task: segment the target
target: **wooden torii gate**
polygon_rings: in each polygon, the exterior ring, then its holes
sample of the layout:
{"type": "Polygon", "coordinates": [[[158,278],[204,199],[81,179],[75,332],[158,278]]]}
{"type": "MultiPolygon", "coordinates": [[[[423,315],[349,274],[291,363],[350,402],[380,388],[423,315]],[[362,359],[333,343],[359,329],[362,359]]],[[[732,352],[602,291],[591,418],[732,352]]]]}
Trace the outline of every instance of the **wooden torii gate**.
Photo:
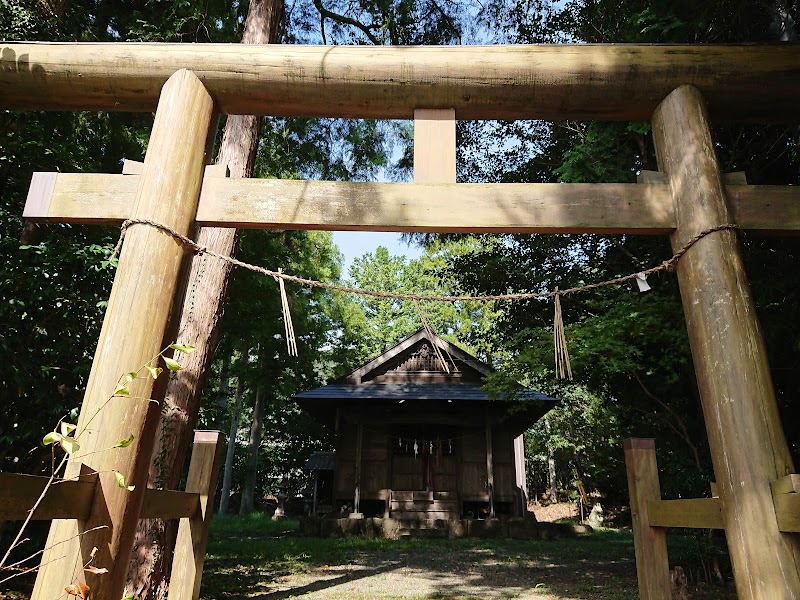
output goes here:
{"type": "MultiPolygon", "coordinates": [[[[796,122],[800,91],[800,51],[797,46],[673,46],[603,45],[405,48],[205,45],[4,43],[0,60],[0,107],[18,110],[156,110],[155,125],[140,175],[40,175],[34,179],[26,217],[76,222],[116,222],[125,218],[150,219],[189,235],[196,225],[348,230],[669,234],[675,249],[705,229],[735,223],[744,229],[788,233],[800,230],[800,196],[794,188],[726,184],[721,175],[709,129],[706,102],[715,118],[765,122],[796,122]],[[645,184],[394,184],[235,180],[203,174],[215,109],[227,113],[368,118],[411,118],[420,109],[452,110],[459,119],[651,119],[663,180],[645,184]]],[[[800,545],[795,533],[786,533],[785,503],[774,501],[770,485],[795,472],[779,419],[765,351],[735,233],[725,229],[699,240],[678,263],[677,271],[719,493],[719,524],[725,529],[740,600],[800,598],[800,545]]],[[[109,447],[133,431],[138,441],[122,466],[101,452],[68,466],[77,475],[82,466],[100,473],[87,520],[54,520],[33,596],[38,599],[58,597],[94,545],[109,575],[89,576],[95,597],[113,600],[121,597],[159,411],[152,403],[119,402],[108,405],[101,413],[87,450],[109,447]],[[132,492],[120,489],[107,470],[114,468],[138,485],[132,492]],[[111,529],[89,531],[100,524],[111,529]]],[[[137,224],[127,234],[89,381],[79,425],[110,395],[120,374],[145,362],[170,338],[185,253],[175,240],[151,227],[137,224]]],[[[656,563],[647,537],[636,536],[641,598],[669,598],[669,588],[660,570],[653,585],[643,571],[656,563]]],[[[137,383],[133,395],[163,399],[163,387],[137,383]]],[[[427,119],[436,144],[437,119],[450,131],[446,117],[427,119]]],[[[448,137],[447,152],[453,153],[454,140],[448,137]]]]}

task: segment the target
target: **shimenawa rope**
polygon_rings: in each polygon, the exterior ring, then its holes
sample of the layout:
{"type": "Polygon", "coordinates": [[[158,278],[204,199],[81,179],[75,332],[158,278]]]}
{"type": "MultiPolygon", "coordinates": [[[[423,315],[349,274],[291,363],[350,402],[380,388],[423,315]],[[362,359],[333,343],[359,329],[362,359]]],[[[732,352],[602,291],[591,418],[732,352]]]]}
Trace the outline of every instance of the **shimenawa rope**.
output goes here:
{"type": "MultiPolygon", "coordinates": [[[[646,270],[637,272],[603,281],[570,288],[545,292],[526,292],[478,296],[468,295],[452,295],[448,296],[386,292],[355,288],[299,277],[283,273],[281,269],[275,271],[241,261],[233,257],[220,254],[212,251],[165,225],[148,219],[126,219],[122,224],[119,239],[110,257],[110,261],[118,256],[128,228],[138,224],[150,226],[169,235],[197,254],[204,254],[217,258],[230,264],[272,277],[278,281],[281,288],[282,302],[289,352],[296,355],[296,345],[283,282],[290,281],[301,285],[372,297],[414,301],[420,312],[419,301],[440,301],[445,302],[474,301],[515,301],[540,298],[555,298],[556,317],[554,325],[554,336],[556,347],[556,370],[561,372],[563,379],[565,371],[571,377],[571,371],[561,315],[560,297],[566,295],[640,279],[662,271],[673,270],[676,264],[693,245],[709,234],[720,231],[741,229],[737,224],[722,224],[703,230],[686,242],[673,256],[659,264],[646,270]]],[[[425,328],[426,322],[424,316],[420,313],[425,328]]]]}

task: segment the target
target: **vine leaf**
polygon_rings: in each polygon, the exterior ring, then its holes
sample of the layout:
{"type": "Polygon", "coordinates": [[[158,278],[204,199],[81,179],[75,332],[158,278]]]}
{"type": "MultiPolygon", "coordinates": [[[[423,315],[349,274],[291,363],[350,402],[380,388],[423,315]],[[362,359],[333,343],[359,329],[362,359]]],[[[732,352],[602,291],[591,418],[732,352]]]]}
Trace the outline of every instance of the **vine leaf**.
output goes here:
{"type": "Polygon", "coordinates": [[[133,442],[134,440],[134,435],[132,432],[129,437],[126,439],[121,440],[117,442],[114,447],[117,448],[126,448],[130,446],[133,442]]]}
{"type": "Polygon", "coordinates": [[[68,436],[61,436],[61,439],[59,441],[60,445],[64,451],[68,454],[73,454],[80,449],[80,445],[74,437],[68,436]]]}
{"type": "Polygon", "coordinates": [[[195,350],[195,346],[188,344],[184,344],[174,343],[169,345],[169,348],[173,349],[177,351],[182,352],[187,354],[192,352],[195,350]]]}
{"type": "Polygon", "coordinates": [[[125,488],[127,487],[128,491],[133,491],[136,486],[126,486],[124,477],[118,470],[112,470],[113,473],[116,479],[117,483],[120,488],[125,488]]]}
{"type": "Polygon", "coordinates": [[[130,394],[129,387],[128,389],[127,384],[119,384],[115,390],[113,394],[113,396],[129,396],[130,394]]]}
{"type": "Polygon", "coordinates": [[[183,368],[178,362],[168,357],[162,356],[163,359],[167,367],[170,371],[177,371],[183,368]]]}
{"type": "Polygon", "coordinates": [[[65,422],[61,422],[60,427],[62,436],[69,436],[76,429],[76,425],[65,422]]]}
{"type": "Polygon", "coordinates": [[[153,379],[157,379],[159,375],[163,372],[163,368],[157,367],[146,366],[146,368],[152,377],[153,379]]]}
{"type": "Polygon", "coordinates": [[[59,442],[62,436],[58,433],[53,431],[45,435],[43,439],[43,444],[48,445],[53,444],[59,442]]]}

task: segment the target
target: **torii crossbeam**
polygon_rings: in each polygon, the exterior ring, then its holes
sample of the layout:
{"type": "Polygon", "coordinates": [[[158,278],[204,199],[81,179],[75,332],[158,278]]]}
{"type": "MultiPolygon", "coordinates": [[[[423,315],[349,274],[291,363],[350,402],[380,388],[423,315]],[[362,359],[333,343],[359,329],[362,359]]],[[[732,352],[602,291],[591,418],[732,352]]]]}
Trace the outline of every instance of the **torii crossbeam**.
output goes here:
{"type": "MultiPolygon", "coordinates": [[[[669,234],[675,249],[704,229],[729,223],[763,231],[788,232],[800,229],[797,193],[794,188],[763,188],[724,183],[711,141],[706,101],[714,117],[769,122],[796,122],[800,85],[800,53],[797,46],[561,46],[417,48],[160,45],[5,44],[0,61],[1,107],[17,109],[152,110],[164,84],[146,159],[139,176],[41,176],[26,211],[28,217],[113,222],[130,216],[154,220],[187,234],[195,223],[255,227],[437,231],[615,232],[669,234]],[[642,185],[469,186],[431,182],[400,185],[233,181],[203,175],[204,152],[215,106],[228,113],[409,119],[417,109],[453,109],[457,118],[652,119],[662,180],[642,185]],[[120,194],[109,204],[91,201],[91,209],[75,209],[77,199],[105,197],[108,188],[120,194]]],[[[798,537],[780,530],[769,484],[795,471],[778,415],[764,346],[734,231],[716,231],[694,244],[678,264],[677,271],[720,497],[720,505],[740,600],[799,598],[798,537]]],[[[81,419],[109,394],[120,372],[141,364],[160,349],[170,330],[170,311],[179,288],[182,250],[174,240],[143,225],[128,232],[92,370],[81,419]]],[[[111,576],[93,581],[98,597],[115,599],[121,594],[142,493],[126,493],[102,475],[89,521],[55,521],[48,544],[62,541],[97,524],[111,525],[110,533],[92,532],[46,553],[33,596],[40,600],[61,595],[65,576],[94,545],[100,547],[111,576]]],[[[128,481],[145,482],[157,415],[156,410],[119,402],[105,416],[93,444],[98,448],[136,431],[139,441],[124,472],[128,481]]],[[[639,587],[642,598],[669,599],[669,584],[639,587]]],[[[85,464],[101,473],[112,467],[102,458],[87,457],[85,464]]],[[[161,400],[163,389],[140,389],[137,394],[161,400]]],[[[648,559],[637,546],[640,580],[648,559]]]]}

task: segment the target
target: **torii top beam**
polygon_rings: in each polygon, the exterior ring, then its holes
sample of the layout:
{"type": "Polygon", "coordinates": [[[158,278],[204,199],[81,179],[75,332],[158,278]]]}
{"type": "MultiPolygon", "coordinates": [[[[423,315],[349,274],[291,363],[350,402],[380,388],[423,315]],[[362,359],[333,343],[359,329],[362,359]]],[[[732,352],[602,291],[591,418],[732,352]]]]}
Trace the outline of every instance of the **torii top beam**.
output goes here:
{"type": "Polygon", "coordinates": [[[225,113],[288,116],[316,116],[362,118],[411,118],[415,108],[454,108],[459,119],[648,120],[659,102],[681,84],[693,84],[704,94],[714,118],[764,122],[796,122],[800,85],[800,46],[791,44],[759,45],[536,45],[432,47],[301,46],[283,45],[258,46],[209,44],[49,43],[3,43],[0,61],[0,108],[19,110],[92,110],[153,111],[161,88],[170,75],[182,67],[195,71],[225,113]]]}

